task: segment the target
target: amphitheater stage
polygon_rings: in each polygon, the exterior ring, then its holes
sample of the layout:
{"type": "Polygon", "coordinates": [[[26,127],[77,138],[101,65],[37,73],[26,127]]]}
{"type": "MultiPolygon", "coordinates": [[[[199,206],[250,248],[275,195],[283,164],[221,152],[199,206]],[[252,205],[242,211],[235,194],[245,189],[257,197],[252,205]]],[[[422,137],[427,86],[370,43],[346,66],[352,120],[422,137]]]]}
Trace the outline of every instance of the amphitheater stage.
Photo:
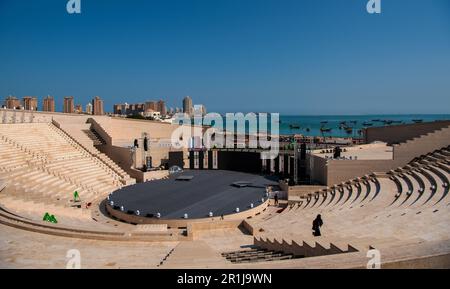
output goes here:
{"type": "Polygon", "coordinates": [[[168,220],[181,219],[188,213],[188,220],[208,218],[211,211],[214,217],[235,215],[237,207],[243,216],[247,212],[253,211],[267,202],[265,195],[267,186],[279,185],[273,177],[231,171],[217,170],[187,170],[172,175],[167,179],[152,181],[125,187],[110,194],[107,208],[111,215],[119,219],[133,223],[163,223],[168,220]],[[157,213],[160,213],[160,218],[156,219],[157,213]],[[249,207],[252,202],[255,208],[249,207]],[[135,213],[139,210],[139,216],[135,213]]]}

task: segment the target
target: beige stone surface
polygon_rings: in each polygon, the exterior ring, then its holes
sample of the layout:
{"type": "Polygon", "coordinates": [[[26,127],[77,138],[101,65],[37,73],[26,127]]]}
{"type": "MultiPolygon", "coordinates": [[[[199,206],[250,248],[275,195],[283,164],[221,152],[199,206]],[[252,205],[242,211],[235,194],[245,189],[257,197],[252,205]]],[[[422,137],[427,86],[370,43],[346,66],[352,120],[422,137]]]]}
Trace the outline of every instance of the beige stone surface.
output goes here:
{"type": "MultiPolygon", "coordinates": [[[[385,143],[376,143],[372,144],[361,145],[348,147],[341,147],[347,151],[341,153],[341,157],[344,157],[348,159],[351,157],[355,160],[355,156],[359,160],[389,160],[393,159],[393,150],[392,146],[389,146],[385,143]]],[[[333,157],[333,153],[321,153],[322,150],[317,150],[312,153],[323,158],[328,157],[328,158],[333,157]]]]}
{"type": "Polygon", "coordinates": [[[214,250],[208,245],[205,242],[197,240],[198,241],[192,241],[180,242],[175,248],[173,252],[161,267],[166,269],[175,268],[203,268],[205,269],[222,268],[229,266],[229,264],[220,254],[220,253],[214,250]]]}
{"type": "Polygon", "coordinates": [[[24,231],[12,228],[8,226],[0,225],[0,268],[46,268],[65,269],[68,259],[66,256],[68,250],[75,249],[80,250],[81,262],[81,268],[156,268],[160,261],[165,257],[167,253],[177,245],[177,242],[160,242],[156,243],[132,242],[116,242],[78,239],[52,236],[24,231]]]}

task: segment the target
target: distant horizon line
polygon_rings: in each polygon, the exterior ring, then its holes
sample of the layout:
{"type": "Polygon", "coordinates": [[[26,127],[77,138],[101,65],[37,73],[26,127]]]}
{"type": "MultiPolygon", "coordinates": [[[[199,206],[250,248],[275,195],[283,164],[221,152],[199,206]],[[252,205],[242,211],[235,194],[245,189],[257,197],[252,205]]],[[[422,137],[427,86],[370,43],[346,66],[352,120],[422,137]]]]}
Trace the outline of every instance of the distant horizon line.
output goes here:
{"type": "MultiPolygon", "coordinates": [[[[339,116],[403,116],[420,115],[424,116],[425,115],[432,116],[441,115],[450,116],[450,112],[446,113],[397,113],[399,114],[391,113],[379,113],[357,114],[352,113],[344,114],[310,114],[300,113],[296,114],[290,113],[278,113],[283,116],[322,116],[326,117],[339,116]]],[[[217,113],[221,114],[232,113],[277,113],[279,112],[258,112],[250,111],[246,112],[240,111],[236,111],[238,112],[214,112],[217,113]]]]}
{"type": "MultiPolygon", "coordinates": [[[[448,113],[402,113],[394,114],[384,113],[376,114],[378,113],[360,114],[355,114],[351,113],[345,114],[307,114],[301,113],[297,114],[287,113],[279,113],[280,116],[287,117],[328,117],[363,116],[450,116],[450,112],[448,113]]],[[[224,112],[211,111],[207,113],[217,113],[221,115],[224,115],[228,113],[241,113],[245,114],[249,113],[253,113],[257,114],[262,113],[278,113],[276,112],[265,112],[259,111],[261,112],[250,111],[244,112],[246,111],[224,112]]],[[[49,111],[44,111],[41,109],[39,110],[35,110],[35,112],[41,112],[45,113],[49,111]]],[[[105,114],[113,114],[113,111],[105,111],[105,114]]],[[[60,113],[65,113],[61,110],[56,110],[53,112],[60,113]]],[[[19,111],[22,109],[15,109],[19,111]]]]}

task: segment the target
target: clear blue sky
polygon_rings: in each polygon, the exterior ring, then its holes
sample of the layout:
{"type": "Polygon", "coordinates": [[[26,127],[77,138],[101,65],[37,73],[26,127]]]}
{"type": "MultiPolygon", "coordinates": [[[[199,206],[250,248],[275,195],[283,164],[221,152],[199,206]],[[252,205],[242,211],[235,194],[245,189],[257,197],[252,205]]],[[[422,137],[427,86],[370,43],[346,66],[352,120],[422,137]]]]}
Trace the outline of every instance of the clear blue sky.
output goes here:
{"type": "Polygon", "coordinates": [[[56,96],[59,111],[64,95],[73,95],[78,103],[86,104],[95,94],[105,99],[106,110],[111,111],[114,102],[137,102],[161,98],[166,100],[169,106],[181,106],[182,96],[191,95],[196,103],[204,103],[210,111],[226,112],[243,111],[266,111],[292,114],[446,113],[450,112],[450,0],[382,0],[382,15],[369,15],[365,10],[367,0],[145,0],[82,0],[82,15],[71,15],[66,12],[66,0],[0,0],[0,97],[34,95],[40,99],[48,94],[56,96]]]}

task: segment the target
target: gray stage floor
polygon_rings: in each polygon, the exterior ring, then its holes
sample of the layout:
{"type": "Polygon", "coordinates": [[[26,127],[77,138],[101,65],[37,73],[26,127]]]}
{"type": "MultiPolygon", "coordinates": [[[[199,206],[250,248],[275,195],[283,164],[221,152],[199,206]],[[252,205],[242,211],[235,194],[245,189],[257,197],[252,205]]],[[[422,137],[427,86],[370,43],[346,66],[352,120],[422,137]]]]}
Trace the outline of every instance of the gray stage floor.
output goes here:
{"type": "Polygon", "coordinates": [[[210,211],[216,216],[225,215],[234,213],[237,206],[242,211],[250,209],[250,204],[253,203],[255,207],[261,204],[261,199],[265,194],[265,187],[269,185],[277,185],[277,182],[272,178],[257,175],[238,172],[217,170],[204,170],[200,171],[188,170],[180,173],[172,175],[170,179],[153,181],[126,187],[114,192],[110,197],[115,206],[124,206],[125,210],[140,211],[141,216],[152,214],[160,213],[162,219],[173,219],[182,218],[186,212],[189,218],[200,218],[207,217],[210,211]],[[253,183],[248,187],[244,187],[240,188],[232,186],[232,183],[242,181],[253,183]],[[175,180],[180,176],[195,176],[189,181],[185,181],[175,180]]]}

